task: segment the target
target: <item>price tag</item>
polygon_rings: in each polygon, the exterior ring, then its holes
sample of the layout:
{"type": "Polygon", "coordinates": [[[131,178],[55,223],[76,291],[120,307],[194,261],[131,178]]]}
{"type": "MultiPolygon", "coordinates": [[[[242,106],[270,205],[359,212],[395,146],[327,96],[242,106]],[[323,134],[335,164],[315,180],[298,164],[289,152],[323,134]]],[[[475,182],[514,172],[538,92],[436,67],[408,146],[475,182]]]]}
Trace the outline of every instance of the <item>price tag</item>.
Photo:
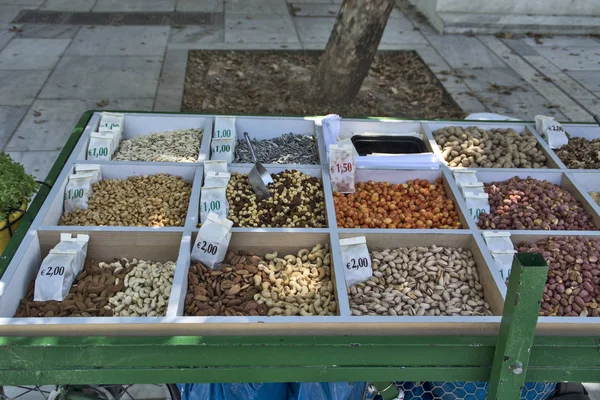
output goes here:
{"type": "Polygon", "coordinates": [[[78,255],[74,264],[75,270],[72,272],[75,277],[82,271],[84,267],[87,254],[87,249],[90,236],[83,234],[79,234],[74,239],[70,233],[60,233],[61,241],[55,246],[54,250],[62,252],[69,252],[76,251],[78,255]]]}
{"type": "Polygon", "coordinates": [[[472,170],[462,169],[455,169],[452,171],[457,185],[466,184],[470,184],[479,183],[476,175],[476,171],[472,170]]]}
{"type": "Polygon", "coordinates": [[[489,196],[485,193],[481,194],[474,193],[474,194],[469,193],[465,195],[465,200],[470,214],[474,221],[478,222],[480,214],[485,213],[490,214],[489,196]]]}
{"type": "Polygon", "coordinates": [[[358,283],[366,281],[373,275],[372,265],[370,255],[366,243],[366,239],[364,236],[358,237],[344,239],[340,239],[340,245],[342,256],[342,260],[344,267],[344,273],[347,286],[348,288],[358,283]]]}
{"type": "Polygon", "coordinates": [[[102,175],[101,166],[98,164],[75,164],[75,174],[88,173],[92,175],[91,183],[92,185],[102,180],[102,175]]]}
{"type": "Polygon", "coordinates": [[[200,208],[200,219],[201,223],[205,222],[211,212],[215,214],[220,218],[227,218],[229,210],[229,204],[226,197],[226,187],[201,187],[200,208]]]}
{"type": "Polygon", "coordinates": [[[513,262],[514,256],[517,252],[511,249],[512,250],[492,250],[491,253],[497,267],[503,280],[507,283],[509,278],[513,262]]]}
{"type": "Polygon", "coordinates": [[[79,210],[87,210],[88,206],[88,201],[93,192],[91,182],[95,175],[91,173],[81,173],[69,175],[69,180],[65,188],[64,207],[65,212],[73,212],[79,210]]]}
{"type": "Polygon", "coordinates": [[[510,238],[511,236],[509,232],[483,231],[483,237],[489,250],[514,250],[514,246],[510,238]]]}
{"type": "Polygon", "coordinates": [[[201,262],[206,266],[214,269],[217,266],[223,261],[227,251],[231,237],[231,229],[234,223],[226,218],[221,218],[216,214],[211,212],[203,224],[199,231],[191,253],[192,260],[201,262]]]}
{"type": "Polygon", "coordinates": [[[204,162],[204,174],[207,175],[208,173],[212,171],[217,172],[228,172],[228,166],[227,161],[221,160],[207,160],[205,161],[204,162]]]}
{"type": "Polygon", "coordinates": [[[218,172],[210,171],[205,176],[204,187],[208,188],[215,187],[227,187],[230,179],[231,174],[227,172],[218,172]]]}
{"type": "Polygon", "coordinates": [[[458,185],[460,191],[463,196],[463,197],[467,194],[471,193],[472,194],[481,194],[485,193],[483,183],[479,182],[475,182],[477,183],[462,183],[458,185]]]}
{"type": "Polygon", "coordinates": [[[224,160],[230,163],[234,160],[235,143],[236,143],[234,139],[212,139],[211,144],[211,160],[224,160]]]}
{"type": "Polygon", "coordinates": [[[76,250],[68,251],[59,251],[52,249],[43,261],[36,278],[34,288],[34,301],[46,301],[50,300],[63,301],[66,296],[69,292],[74,279],[74,275],[75,265],[78,254],[76,250]]]}
{"type": "Polygon", "coordinates": [[[539,115],[535,116],[536,129],[546,140],[552,149],[559,148],[567,144],[568,144],[568,137],[563,128],[561,124],[552,117],[545,116],[539,115]]]}
{"type": "Polygon", "coordinates": [[[232,139],[237,140],[236,121],[236,117],[216,117],[215,121],[215,125],[213,131],[213,139],[232,139]]]}
{"type": "Polygon", "coordinates": [[[87,160],[111,160],[113,149],[114,133],[108,132],[95,132],[91,134],[90,139],[87,150],[87,160]]]}
{"type": "Polygon", "coordinates": [[[329,166],[331,182],[333,190],[340,193],[355,193],[355,157],[353,145],[350,143],[345,143],[343,144],[334,144],[329,146],[329,166]]]}

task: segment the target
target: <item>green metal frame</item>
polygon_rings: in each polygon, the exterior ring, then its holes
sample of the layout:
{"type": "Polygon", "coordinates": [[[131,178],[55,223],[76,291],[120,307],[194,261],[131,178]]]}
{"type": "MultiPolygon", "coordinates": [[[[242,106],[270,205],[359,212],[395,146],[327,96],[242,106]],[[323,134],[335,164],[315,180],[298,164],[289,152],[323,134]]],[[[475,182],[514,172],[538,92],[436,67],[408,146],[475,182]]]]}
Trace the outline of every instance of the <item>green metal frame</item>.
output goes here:
{"type": "MultiPolygon", "coordinates": [[[[524,381],[575,381],[600,382],[600,331],[597,337],[534,337],[536,323],[547,266],[533,255],[521,255],[514,260],[499,336],[447,336],[440,332],[440,336],[389,336],[217,337],[187,336],[157,337],[0,337],[0,385],[63,384],[210,382],[354,381],[372,381],[382,391],[393,381],[490,381],[490,399],[516,399],[524,381]]],[[[53,185],[94,111],[87,111],[81,118],[46,179],[47,183],[53,185]]],[[[31,221],[24,221],[0,259],[0,275],[4,272],[29,226],[31,221]]],[[[30,214],[36,216],[49,191],[42,187],[30,207],[30,214]]],[[[385,398],[393,398],[393,389],[384,393],[385,398]]]]}

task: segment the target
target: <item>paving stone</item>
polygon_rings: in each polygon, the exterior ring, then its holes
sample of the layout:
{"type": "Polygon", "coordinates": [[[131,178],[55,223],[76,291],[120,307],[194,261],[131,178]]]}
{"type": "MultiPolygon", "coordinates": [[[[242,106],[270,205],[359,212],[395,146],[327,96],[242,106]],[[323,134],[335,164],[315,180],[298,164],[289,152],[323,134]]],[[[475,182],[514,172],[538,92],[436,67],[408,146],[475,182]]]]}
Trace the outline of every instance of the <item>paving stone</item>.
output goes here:
{"type": "Polygon", "coordinates": [[[578,104],[551,82],[547,82],[540,78],[539,72],[518,55],[513,54],[509,48],[497,38],[493,36],[483,36],[479,39],[497,55],[507,60],[507,64],[520,76],[533,86],[548,100],[548,103],[561,105],[561,112],[567,117],[572,120],[579,121],[587,121],[591,119],[591,115],[582,107],[578,104]]]}
{"type": "Polygon", "coordinates": [[[41,87],[42,87],[51,70],[0,70],[0,96],[0,105],[8,105],[12,106],[25,105],[30,105],[34,100],[41,87]]]}
{"type": "Polygon", "coordinates": [[[169,40],[169,49],[193,49],[202,43],[222,43],[224,40],[224,31],[223,27],[205,26],[184,26],[186,27],[175,28],[171,28],[169,40]]]}
{"type": "Polygon", "coordinates": [[[463,111],[468,114],[474,113],[485,112],[487,111],[486,107],[476,98],[467,94],[467,92],[459,89],[454,89],[450,88],[446,90],[449,91],[448,92],[463,111]]]}
{"type": "Polygon", "coordinates": [[[94,28],[84,28],[79,31],[68,50],[66,55],[107,56],[163,56],[167,45],[169,31],[170,27],[162,26],[97,26],[94,28]]]}
{"type": "Polygon", "coordinates": [[[56,24],[49,24],[27,23],[20,25],[21,32],[17,32],[15,35],[16,38],[28,38],[61,39],[69,39],[74,37],[80,29],[80,26],[56,24]]]}
{"type": "Polygon", "coordinates": [[[98,0],[92,11],[99,12],[119,11],[126,12],[138,12],[142,11],[146,12],[155,11],[174,11],[175,7],[175,0],[98,0]]]}
{"type": "Polygon", "coordinates": [[[226,15],[230,13],[235,14],[253,15],[254,14],[263,14],[272,15],[272,14],[289,16],[289,10],[285,2],[286,1],[274,0],[225,0],[225,11],[226,15]]]}
{"type": "Polygon", "coordinates": [[[526,43],[526,42],[521,39],[503,39],[503,42],[509,47],[520,55],[523,56],[536,56],[540,54],[537,51],[526,43]]]}
{"type": "Polygon", "coordinates": [[[10,42],[15,35],[15,33],[8,30],[9,29],[8,27],[4,29],[0,26],[0,51],[10,42]]]}
{"type": "Polygon", "coordinates": [[[176,7],[176,11],[181,12],[224,12],[224,7],[223,0],[177,0],[176,7]]]}
{"type": "Polygon", "coordinates": [[[0,24],[8,24],[19,14],[20,10],[24,8],[24,7],[9,5],[1,5],[0,3],[0,24]]]}
{"type": "Polygon", "coordinates": [[[46,0],[40,8],[40,10],[64,11],[77,12],[88,12],[92,10],[92,8],[96,2],[96,0],[46,0]]]}
{"type": "Polygon", "coordinates": [[[10,151],[6,153],[17,162],[23,165],[26,171],[34,176],[38,180],[44,180],[47,176],[52,166],[55,162],[60,152],[61,151],[50,151],[20,152],[10,151]]]}
{"type": "Polygon", "coordinates": [[[579,71],[566,71],[566,75],[567,74],[574,79],[584,87],[588,90],[593,92],[600,91],[600,66],[597,70],[579,71]]]}
{"type": "Polygon", "coordinates": [[[567,118],[560,112],[560,108],[547,108],[548,102],[545,98],[534,91],[530,90],[526,92],[520,91],[513,91],[512,94],[508,95],[485,91],[476,93],[480,101],[487,106],[490,111],[496,113],[527,121],[533,121],[538,114],[545,115],[554,116],[560,119],[566,120],[567,118]]]}
{"type": "Polygon", "coordinates": [[[35,100],[24,119],[6,147],[10,151],[24,151],[61,150],[81,115],[88,110],[106,108],[111,109],[130,110],[151,111],[153,99],[117,99],[119,100],[97,98],[92,100],[79,100],[75,99],[63,100],[35,100]]]}
{"type": "Polygon", "coordinates": [[[118,56],[106,57],[64,56],[59,63],[45,85],[40,95],[41,99],[57,99],[76,98],[80,99],[101,98],[154,98],[163,58],[155,57],[140,57],[118,56]]]}
{"type": "Polygon", "coordinates": [[[70,39],[44,39],[22,38],[14,38],[0,53],[0,69],[29,70],[43,70],[52,69],[58,61],[71,41],[70,39]]]}
{"type": "Polygon", "coordinates": [[[271,42],[282,43],[299,43],[298,37],[292,20],[289,15],[278,15],[275,19],[273,15],[265,14],[247,15],[226,13],[225,18],[225,42],[230,43],[234,42],[245,43],[267,43],[271,42]]]}
{"type": "MultiPolygon", "coordinates": [[[[195,50],[273,50],[302,50],[303,48],[300,43],[282,43],[278,42],[266,43],[261,43],[253,42],[255,43],[241,42],[233,42],[231,43],[199,43],[191,48],[195,50]]],[[[182,46],[177,44],[169,45],[169,49],[179,50],[184,49],[190,49],[190,46],[182,46]]]]}
{"type": "Polygon", "coordinates": [[[429,44],[423,35],[418,31],[413,30],[413,25],[408,19],[404,18],[404,19],[389,20],[380,43],[386,44],[407,43],[424,44],[428,45],[429,44]]]}
{"type": "Polygon", "coordinates": [[[340,9],[340,4],[314,4],[292,3],[291,5],[295,16],[300,17],[335,17],[338,13],[340,9]]]}
{"type": "Polygon", "coordinates": [[[443,36],[432,36],[428,39],[450,66],[454,68],[476,67],[493,68],[503,68],[507,65],[482,43],[475,37],[467,37],[463,35],[445,35],[443,36]]]}
{"type": "Polygon", "coordinates": [[[416,50],[421,59],[422,59],[433,72],[438,72],[444,70],[450,70],[451,68],[441,56],[434,48],[430,47],[416,49],[416,50]]]}
{"type": "Polygon", "coordinates": [[[530,86],[519,75],[509,68],[487,68],[481,69],[461,68],[457,70],[460,74],[465,75],[464,81],[469,88],[474,91],[481,91],[488,90],[491,85],[494,84],[504,86],[519,86],[523,87],[530,86]]]}
{"type": "Polygon", "coordinates": [[[572,47],[566,48],[544,47],[538,47],[537,51],[543,56],[558,67],[558,68],[570,70],[596,70],[600,69],[600,46],[598,47],[572,47]]]}
{"type": "Polygon", "coordinates": [[[523,41],[529,45],[536,48],[539,47],[595,47],[600,48],[600,42],[599,42],[593,38],[588,37],[574,36],[553,36],[551,37],[538,39],[542,42],[538,44],[534,38],[524,38],[523,41]]]}
{"type": "Polygon", "coordinates": [[[319,43],[326,44],[329,38],[336,20],[335,18],[309,17],[295,17],[294,21],[300,41],[304,44],[317,44],[319,43]]]}
{"type": "Polygon", "coordinates": [[[188,54],[187,50],[175,50],[169,49],[166,53],[158,88],[156,99],[154,106],[154,111],[171,111],[176,112],[180,111],[183,96],[188,54]]]}
{"type": "Polygon", "coordinates": [[[288,0],[288,3],[293,4],[329,4],[336,3],[331,0],[288,0]]]}
{"type": "Polygon", "coordinates": [[[7,144],[15,129],[25,114],[28,108],[27,106],[0,106],[0,149],[3,149],[6,144],[7,144]]]}

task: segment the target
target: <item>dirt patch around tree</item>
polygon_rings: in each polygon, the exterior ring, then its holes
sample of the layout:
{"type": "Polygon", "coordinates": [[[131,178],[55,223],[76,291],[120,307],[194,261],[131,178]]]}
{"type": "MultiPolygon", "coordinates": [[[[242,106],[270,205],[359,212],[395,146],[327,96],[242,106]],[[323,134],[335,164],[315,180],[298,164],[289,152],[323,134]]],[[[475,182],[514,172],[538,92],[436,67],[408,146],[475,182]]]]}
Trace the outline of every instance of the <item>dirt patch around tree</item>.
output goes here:
{"type": "Polygon", "coordinates": [[[182,111],[225,114],[314,115],[338,114],[344,117],[361,116],[395,117],[429,119],[439,118],[450,119],[462,119],[465,115],[420,57],[413,51],[381,52],[375,59],[356,99],[350,104],[333,107],[320,106],[306,98],[312,75],[317,66],[321,52],[262,51],[190,51],[188,57],[182,111]]]}

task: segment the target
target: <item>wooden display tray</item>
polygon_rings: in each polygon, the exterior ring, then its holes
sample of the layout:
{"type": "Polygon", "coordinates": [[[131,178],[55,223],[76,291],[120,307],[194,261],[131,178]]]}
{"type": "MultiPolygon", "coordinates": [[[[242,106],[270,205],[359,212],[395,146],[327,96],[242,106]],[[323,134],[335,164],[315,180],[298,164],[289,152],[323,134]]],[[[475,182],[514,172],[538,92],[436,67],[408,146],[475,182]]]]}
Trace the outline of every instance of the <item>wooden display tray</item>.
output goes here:
{"type": "MultiPolygon", "coordinates": [[[[189,115],[126,113],[124,137],[180,128],[205,127],[198,163],[88,161],[84,160],[89,135],[99,123],[100,113],[94,113],[69,159],[0,281],[0,335],[16,336],[21,335],[120,335],[129,336],[150,335],[434,335],[496,335],[499,327],[506,288],[477,226],[468,215],[466,205],[455,183],[450,169],[443,165],[440,169],[357,169],[357,181],[386,181],[402,183],[415,178],[434,180],[442,176],[447,196],[455,202],[464,229],[451,230],[403,229],[337,229],[330,180],[320,121],[305,118],[237,117],[238,139],[244,130],[257,139],[272,138],[288,132],[316,135],[321,165],[266,165],[271,173],[287,169],[295,169],[321,178],[324,188],[328,227],[312,229],[302,228],[234,228],[230,249],[241,249],[262,255],[273,250],[283,253],[292,252],[321,243],[330,245],[333,263],[333,278],[338,311],[337,316],[295,317],[183,317],[183,303],[187,289],[187,273],[190,263],[190,252],[197,233],[199,201],[203,172],[202,161],[207,159],[214,117],[189,115]],[[484,317],[435,317],[351,316],[338,239],[365,235],[371,250],[396,247],[434,244],[470,248],[474,253],[486,300],[490,303],[494,316],[484,317]],[[12,318],[20,300],[24,296],[27,286],[36,274],[42,259],[58,241],[61,232],[86,233],[91,236],[87,257],[107,262],[114,258],[131,257],[161,261],[171,260],[177,263],[166,317],[12,318]],[[145,227],[103,227],[57,226],[61,213],[65,186],[74,164],[100,164],[105,180],[135,175],[166,173],[181,176],[193,184],[192,193],[185,225],[181,227],[155,228],[145,227]]],[[[442,126],[512,127],[518,131],[533,129],[521,124],[521,130],[514,123],[471,123],[413,121],[343,120],[343,129],[367,132],[399,133],[417,131],[424,134],[432,151],[440,154],[430,132],[442,126]]],[[[599,208],[593,204],[578,179],[583,172],[561,169],[557,164],[553,170],[477,169],[481,181],[503,180],[515,175],[547,179],[575,192],[600,227],[599,208]]],[[[600,319],[556,317],[538,325],[539,332],[549,334],[556,325],[567,336],[598,332],[600,319]]],[[[230,171],[247,172],[251,166],[247,164],[230,164],[230,171]]],[[[557,234],[545,231],[517,232],[530,237],[557,234]]],[[[597,236],[600,232],[575,233],[597,236]]]]}

